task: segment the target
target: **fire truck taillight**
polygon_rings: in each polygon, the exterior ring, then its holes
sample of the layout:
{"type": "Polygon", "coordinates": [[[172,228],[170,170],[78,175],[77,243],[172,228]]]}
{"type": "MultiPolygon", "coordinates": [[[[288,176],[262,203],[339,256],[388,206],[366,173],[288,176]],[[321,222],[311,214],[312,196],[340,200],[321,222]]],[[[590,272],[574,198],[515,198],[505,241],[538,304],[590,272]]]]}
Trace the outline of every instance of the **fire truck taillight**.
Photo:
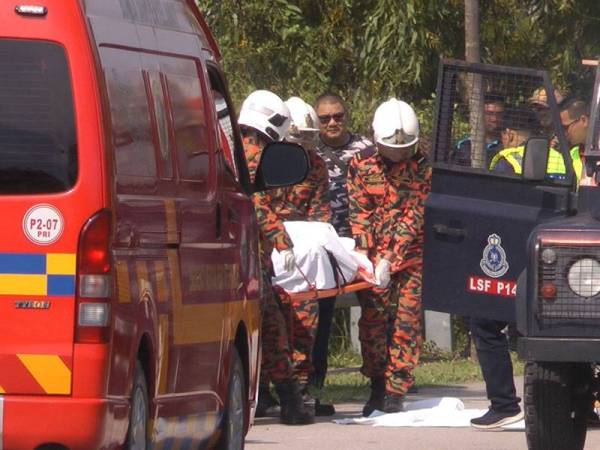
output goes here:
{"type": "Polygon", "coordinates": [[[78,257],[78,281],[76,341],[80,343],[96,343],[107,342],[110,320],[110,300],[112,288],[112,282],[110,257],[111,220],[110,211],[104,210],[96,214],[88,220],[80,235],[78,257]]]}

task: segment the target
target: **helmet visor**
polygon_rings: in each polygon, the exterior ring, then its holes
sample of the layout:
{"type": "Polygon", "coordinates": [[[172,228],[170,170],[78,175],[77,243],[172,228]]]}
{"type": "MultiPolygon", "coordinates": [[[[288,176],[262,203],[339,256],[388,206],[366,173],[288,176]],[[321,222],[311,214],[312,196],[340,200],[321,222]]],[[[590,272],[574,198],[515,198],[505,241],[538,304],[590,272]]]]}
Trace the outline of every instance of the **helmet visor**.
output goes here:
{"type": "Polygon", "coordinates": [[[391,146],[408,146],[413,144],[417,139],[416,135],[406,133],[402,130],[396,130],[393,134],[389,136],[381,137],[380,138],[381,143],[391,146]]]}

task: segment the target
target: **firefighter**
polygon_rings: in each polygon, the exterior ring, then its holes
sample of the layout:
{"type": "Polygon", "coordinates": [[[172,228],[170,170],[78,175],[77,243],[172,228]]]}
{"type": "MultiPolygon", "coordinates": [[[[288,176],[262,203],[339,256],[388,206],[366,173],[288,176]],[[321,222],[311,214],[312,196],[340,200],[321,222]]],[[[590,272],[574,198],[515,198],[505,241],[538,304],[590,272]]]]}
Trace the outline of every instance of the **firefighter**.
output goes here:
{"type": "MultiPolygon", "coordinates": [[[[299,385],[293,371],[288,332],[280,301],[270,282],[273,272],[270,255],[275,247],[282,255],[287,270],[292,270],[295,262],[291,241],[285,232],[281,233],[280,224],[270,206],[272,192],[259,192],[253,196],[260,232],[260,252],[262,268],[262,284],[263,312],[261,332],[262,344],[262,371],[274,384],[281,403],[280,421],[285,424],[308,424],[314,421],[313,415],[304,405],[299,385]]],[[[290,124],[290,112],[282,100],[274,93],[262,89],[250,94],[243,103],[238,121],[243,134],[244,147],[251,179],[254,180],[262,149],[270,142],[283,140],[290,124]]]]}
{"type": "Polygon", "coordinates": [[[417,116],[411,106],[402,101],[393,98],[379,105],[374,115],[373,126],[376,149],[366,149],[355,155],[350,164],[348,178],[349,220],[358,250],[368,255],[375,268],[376,287],[360,292],[361,317],[359,321],[359,335],[363,360],[361,372],[371,379],[371,395],[363,409],[363,416],[369,416],[375,409],[390,413],[401,411],[405,394],[414,382],[413,370],[418,362],[422,338],[421,283],[424,202],[430,187],[431,169],[425,157],[418,149],[419,127],[417,116]]]}
{"type": "MultiPolygon", "coordinates": [[[[301,145],[308,153],[310,165],[310,171],[303,182],[293,186],[276,190],[271,196],[270,207],[276,215],[273,219],[273,227],[278,229],[278,233],[284,234],[283,221],[310,221],[327,222],[332,218],[327,194],[329,182],[327,169],[324,161],[315,151],[318,140],[317,117],[313,108],[298,97],[292,97],[285,102],[290,111],[291,121],[285,140],[301,145]]],[[[313,374],[312,353],[318,326],[319,305],[317,300],[306,300],[302,301],[292,301],[288,306],[292,318],[291,343],[293,369],[306,399],[311,405],[315,402],[307,393],[308,383],[313,374]]]]}
{"type": "MultiPolygon", "coordinates": [[[[348,220],[348,196],[346,184],[349,162],[355,154],[374,145],[366,138],[348,130],[349,114],[347,107],[343,99],[338,95],[330,93],[321,94],[316,100],[315,109],[318,117],[319,137],[317,151],[326,163],[329,175],[329,199],[331,207],[331,223],[340,237],[351,237],[351,232],[348,220]]],[[[329,342],[336,297],[319,299],[319,318],[317,335],[313,355],[315,373],[310,383],[318,389],[322,388],[326,379],[329,342]]]]}
{"type": "MultiPolygon", "coordinates": [[[[331,212],[328,194],[329,180],[326,163],[316,151],[319,140],[318,118],[315,109],[298,97],[292,97],[285,102],[291,112],[291,124],[285,140],[291,142],[299,144],[308,152],[311,168],[307,180],[281,193],[282,206],[286,201],[287,205],[278,209],[278,215],[285,220],[302,220],[326,222],[331,221],[331,212]]],[[[294,326],[292,335],[293,343],[292,347],[295,372],[303,388],[304,397],[307,404],[314,405],[315,414],[320,416],[336,414],[333,405],[321,403],[319,398],[314,398],[308,392],[308,383],[316,378],[315,369],[312,359],[312,354],[320,323],[322,310],[319,301],[294,302],[290,305],[294,321],[294,326]]]]}

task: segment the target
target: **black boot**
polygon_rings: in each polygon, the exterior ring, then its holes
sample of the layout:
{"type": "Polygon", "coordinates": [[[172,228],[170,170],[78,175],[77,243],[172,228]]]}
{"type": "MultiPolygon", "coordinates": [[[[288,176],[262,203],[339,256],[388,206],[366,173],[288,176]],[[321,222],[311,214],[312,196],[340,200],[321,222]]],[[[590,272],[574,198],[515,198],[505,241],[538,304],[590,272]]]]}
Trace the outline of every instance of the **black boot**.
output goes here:
{"type": "Polygon", "coordinates": [[[307,385],[301,389],[301,391],[305,408],[309,410],[314,416],[331,416],[335,415],[335,408],[333,404],[323,403],[319,400],[318,393],[315,395],[311,394],[311,390],[307,385]]]}
{"type": "Polygon", "coordinates": [[[383,411],[386,413],[394,413],[401,412],[403,409],[404,396],[400,394],[386,393],[384,398],[383,407],[383,411]]]}
{"type": "Polygon", "coordinates": [[[258,401],[256,410],[255,417],[259,418],[264,417],[277,417],[280,413],[280,409],[278,401],[272,395],[268,386],[260,385],[259,390],[258,401]]]}
{"type": "Polygon", "coordinates": [[[368,417],[376,410],[383,411],[384,407],[385,387],[385,381],[384,377],[372,377],[371,380],[371,391],[370,396],[368,400],[363,408],[362,413],[364,417],[368,417]]]}
{"type": "Polygon", "coordinates": [[[314,416],[304,405],[301,393],[297,383],[293,380],[288,382],[280,383],[275,386],[280,399],[281,412],[280,413],[280,421],[282,424],[293,425],[297,425],[310,424],[314,422],[314,416]]]}

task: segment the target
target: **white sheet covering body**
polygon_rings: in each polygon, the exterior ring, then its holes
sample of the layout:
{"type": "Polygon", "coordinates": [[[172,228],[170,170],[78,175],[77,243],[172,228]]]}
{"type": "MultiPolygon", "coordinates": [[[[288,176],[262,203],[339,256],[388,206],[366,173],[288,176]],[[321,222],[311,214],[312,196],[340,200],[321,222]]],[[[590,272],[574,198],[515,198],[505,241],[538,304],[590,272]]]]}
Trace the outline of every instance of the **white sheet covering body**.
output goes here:
{"type": "MultiPolygon", "coordinates": [[[[437,397],[406,403],[402,412],[387,414],[380,411],[375,411],[368,417],[337,419],[333,423],[349,425],[351,424],[387,427],[470,427],[470,420],[485,414],[488,410],[470,409],[465,409],[464,403],[460,399],[452,397],[437,397]]],[[[515,430],[524,430],[524,420],[517,423],[501,427],[502,429],[515,430]]]]}
{"type": "Polygon", "coordinates": [[[322,222],[288,221],[283,224],[294,245],[293,249],[298,267],[294,271],[286,272],[283,267],[283,261],[279,253],[275,249],[272,254],[272,259],[275,275],[272,280],[274,284],[278,285],[288,292],[293,293],[308,291],[313,287],[320,290],[336,288],[336,278],[327,251],[331,253],[337,262],[341,273],[340,284],[346,284],[355,280],[361,267],[366,273],[373,274],[372,264],[365,255],[354,251],[355,244],[353,239],[339,237],[331,224],[322,222]]]}

